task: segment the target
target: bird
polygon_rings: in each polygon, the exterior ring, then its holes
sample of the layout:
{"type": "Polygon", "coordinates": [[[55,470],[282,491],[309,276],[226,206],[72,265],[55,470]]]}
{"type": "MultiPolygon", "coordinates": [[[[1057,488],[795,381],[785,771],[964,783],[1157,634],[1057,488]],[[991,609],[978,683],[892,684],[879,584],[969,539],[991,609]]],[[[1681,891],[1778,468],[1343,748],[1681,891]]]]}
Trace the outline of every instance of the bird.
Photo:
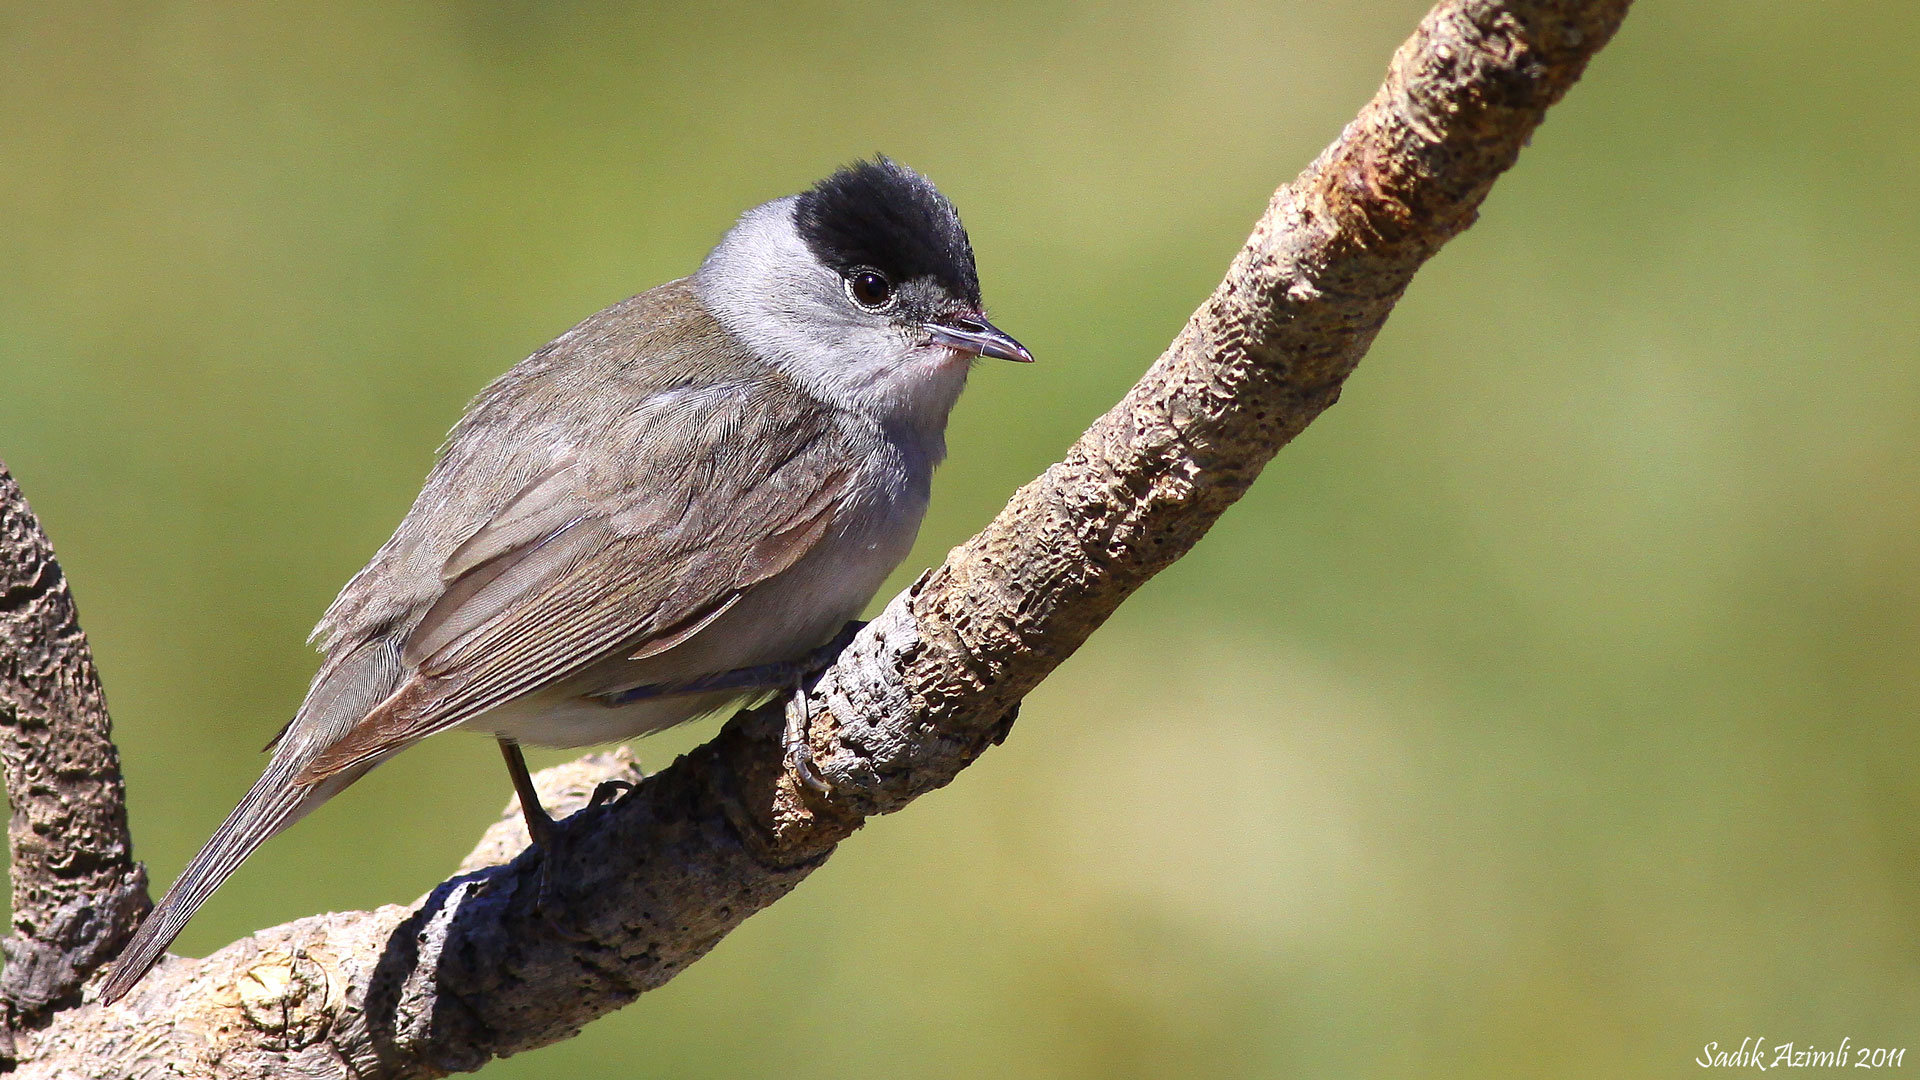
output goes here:
{"type": "MultiPolygon", "coordinates": [[[[929,500],[931,473],[945,456],[947,419],[979,357],[1031,363],[1030,351],[987,319],[970,239],[953,204],[922,174],[881,154],[843,167],[804,190],[746,210],[690,276],[667,282],[592,315],[499,377],[469,403],[396,531],[345,585],[311,635],[323,658],[301,707],[270,744],[267,767],[123,948],[99,995],[109,1005],[132,990],[215,889],[258,847],[390,757],[428,735],[459,727],[497,738],[546,874],[557,835],[530,782],[520,745],[571,747],[631,739],[782,692],[819,665],[913,545],[929,500]]],[[[787,764],[817,787],[800,741],[789,721],[787,764]]]]}

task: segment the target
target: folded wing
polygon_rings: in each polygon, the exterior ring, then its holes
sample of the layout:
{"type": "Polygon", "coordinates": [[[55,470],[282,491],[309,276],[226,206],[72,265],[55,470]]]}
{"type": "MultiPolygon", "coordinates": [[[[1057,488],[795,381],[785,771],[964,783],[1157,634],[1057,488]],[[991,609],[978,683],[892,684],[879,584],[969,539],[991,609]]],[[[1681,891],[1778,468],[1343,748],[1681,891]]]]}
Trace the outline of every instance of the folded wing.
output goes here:
{"type": "Polygon", "coordinates": [[[784,386],[716,387],[660,400],[633,419],[636,451],[622,462],[588,464],[563,454],[530,481],[445,561],[442,591],[404,640],[400,656],[412,673],[396,692],[306,766],[300,780],[309,784],[355,767],[567,676],[618,651],[636,657],[658,654],[699,632],[756,585],[791,567],[827,534],[854,478],[834,419],[784,386]]]}

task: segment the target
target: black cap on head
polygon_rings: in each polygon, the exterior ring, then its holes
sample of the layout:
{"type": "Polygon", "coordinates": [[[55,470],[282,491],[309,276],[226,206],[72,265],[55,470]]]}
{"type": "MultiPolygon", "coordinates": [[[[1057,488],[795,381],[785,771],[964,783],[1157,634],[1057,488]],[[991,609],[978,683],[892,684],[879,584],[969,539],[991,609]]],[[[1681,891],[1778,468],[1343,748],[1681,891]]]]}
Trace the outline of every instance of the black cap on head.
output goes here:
{"type": "Polygon", "coordinates": [[[979,285],[971,245],[954,207],[924,176],[881,155],[874,160],[857,162],[832,174],[798,197],[795,216],[796,229],[809,248],[823,263],[843,273],[856,267],[871,267],[898,283],[931,277],[956,297],[973,306],[980,305],[979,285]]]}

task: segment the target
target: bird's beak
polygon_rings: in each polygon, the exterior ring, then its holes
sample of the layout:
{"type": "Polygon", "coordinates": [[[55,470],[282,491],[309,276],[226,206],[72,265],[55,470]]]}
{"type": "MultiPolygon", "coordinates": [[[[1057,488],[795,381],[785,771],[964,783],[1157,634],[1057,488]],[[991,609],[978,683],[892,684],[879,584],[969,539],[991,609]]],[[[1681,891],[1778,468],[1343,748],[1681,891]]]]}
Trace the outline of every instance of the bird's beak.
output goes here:
{"type": "Polygon", "coordinates": [[[970,354],[1031,364],[1034,358],[1020,343],[979,316],[962,316],[927,324],[926,328],[930,336],[932,343],[970,354]]]}

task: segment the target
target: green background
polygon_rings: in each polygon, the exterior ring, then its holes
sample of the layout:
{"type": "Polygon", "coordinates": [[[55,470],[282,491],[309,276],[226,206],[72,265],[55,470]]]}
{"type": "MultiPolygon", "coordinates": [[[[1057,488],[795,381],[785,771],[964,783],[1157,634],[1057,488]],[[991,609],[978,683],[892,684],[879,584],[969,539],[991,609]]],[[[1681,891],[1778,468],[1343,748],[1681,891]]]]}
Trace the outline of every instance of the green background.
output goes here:
{"type": "MultiPolygon", "coordinates": [[[[1920,304],[1920,7],[1905,0],[1644,0],[1464,234],[1424,270],[1344,394],[1190,556],[1151,584],[1029,701],[1012,738],[949,788],[867,828],[814,877],[670,985],[568,1042],[490,1066],[485,1076],[1064,1078],[1683,1075],[1708,1041],[1908,1046],[1920,1042],[1920,304]]],[[[298,703],[315,661],[301,641],[335,591],[396,524],[462,403],[497,373],[600,306],[689,271],[739,211],[879,149],[929,172],[966,214],[993,312],[1042,362],[977,370],[907,579],[978,527],[1130,384],[1217,280],[1264,203],[1353,116],[1425,6],[1418,0],[1179,3],[637,6],[568,3],[259,5],[9,4],[0,8],[0,445],[67,565],[114,704],[139,852],[164,886],[259,770],[258,748],[298,703]]],[[[308,912],[408,901],[446,875],[509,795],[489,741],[453,734],[407,753],[255,856],[179,940],[189,954],[308,912]]],[[[656,765],[712,730],[694,728],[641,745],[656,765]]]]}

